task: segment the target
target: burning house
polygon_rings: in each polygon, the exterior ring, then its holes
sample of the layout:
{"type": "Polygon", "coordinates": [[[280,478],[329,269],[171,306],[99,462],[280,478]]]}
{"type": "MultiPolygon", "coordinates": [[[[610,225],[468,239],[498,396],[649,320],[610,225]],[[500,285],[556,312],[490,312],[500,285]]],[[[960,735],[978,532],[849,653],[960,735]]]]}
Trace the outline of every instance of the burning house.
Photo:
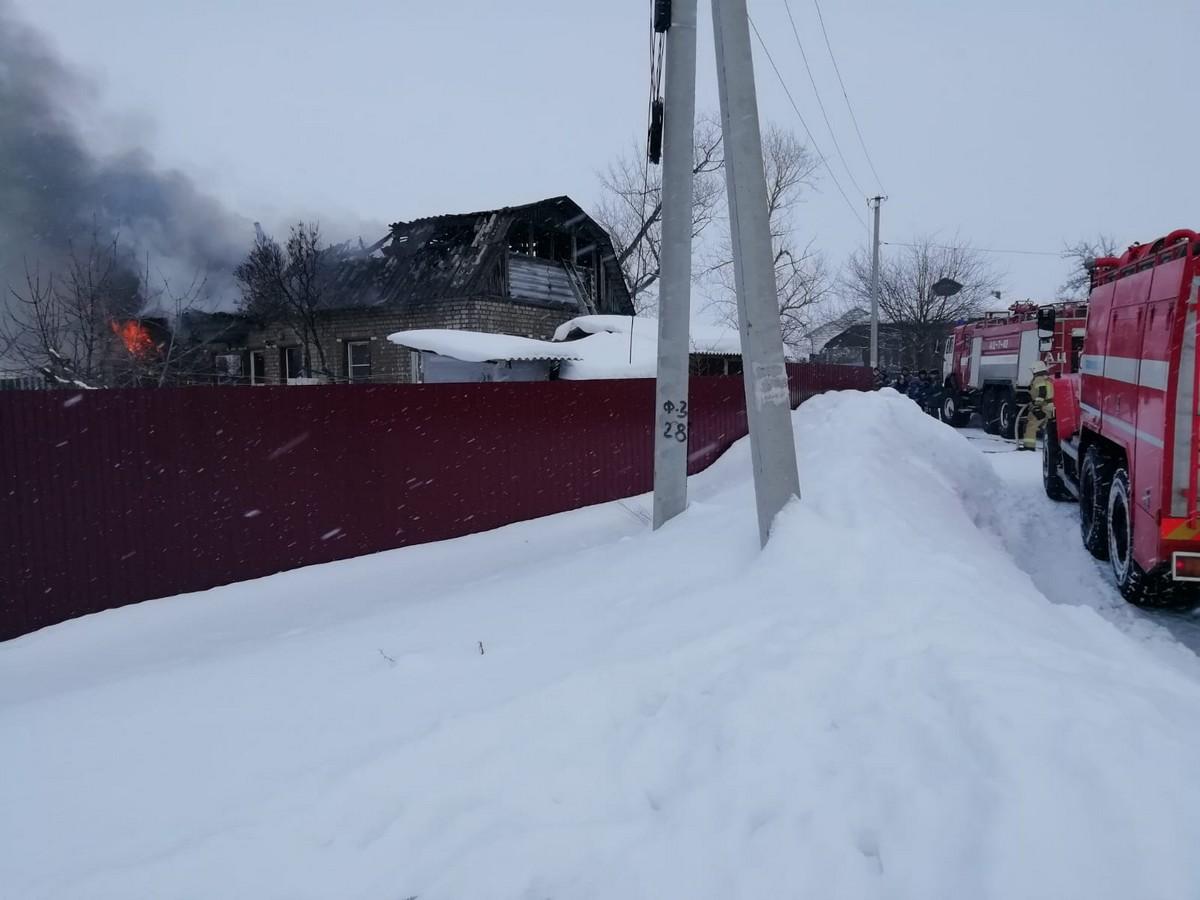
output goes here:
{"type": "Polygon", "coordinates": [[[519,206],[463,214],[441,215],[392,225],[389,234],[371,246],[333,248],[320,275],[321,290],[311,318],[299,326],[285,308],[256,314],[184,312],[179,318],[115,313],[100,326],[95,359],[89,354],[86,369],[57,357],[36,374],[46,386],[126,387],[193,384],[397,383],[421,380],[420,352],[387,340],[388,335],[418,329],[437,329],[548,340],[563,323],[581,316],[632,316],[632,302],[609,235],[570,198],[563,196],[519,206]]]}
{"type": "MultiPolygon", "coordinates": [[[[199,384],[242,384],[250,380],[244,368],[245,354],[243,349],[250,331],[258,325],[248,317],[232,313],[185,312],[174,323],[162,316],[123,317],[109,320],[106,338],[93,386],[128,387],[199,384]]],[[[64,369],[59,375],[73,375],[64,369]]]]}
{"type": "Polygon", "coordinates": [[[330,275],[317,318],[315,346],[306,347],[302,335],[284,319],[252,323],[233,341],[227,333],[219,353],[225,372],[236,367],[244,384],[273,384],[325,382],[387,383],[415,381],[414,352],[387,341],[388,334],[413,329],[453,329],[549,340],[559,325],[582,314],[633,315],[632,302],[608,234],[570,198],[561,196],[519,206],[461,214],[442,215],[394,224],[385,238],[340,261],[330,275]]]}

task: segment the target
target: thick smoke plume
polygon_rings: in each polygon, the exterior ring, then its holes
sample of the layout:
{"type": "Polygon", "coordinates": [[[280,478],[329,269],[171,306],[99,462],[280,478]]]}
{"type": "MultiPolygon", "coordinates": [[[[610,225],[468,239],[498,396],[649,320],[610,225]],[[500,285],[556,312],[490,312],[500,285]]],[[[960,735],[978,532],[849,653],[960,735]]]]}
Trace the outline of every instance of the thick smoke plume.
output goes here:
{"type": "Polygon", "coordinates": [[[9,283],[23,282],[26,262],[50,271],[61,265],[72,244],[86,243],[97,230],[104,240],[117,235],[142,266],[148,254],[154,270],[176,280],[188,280],[197,273],[207,278],[213,305],[229,306],[232,269],[245,252],[253,235],[252,226],[197,189],[184,174],[158,169],[145,151],[134,151],[107,158],[89,148],[71,114],[91,94],[88,84],[57,56],[41,35],[17,19],[6,0],[0,0],[0,290],[7,299],[9,283]]]}

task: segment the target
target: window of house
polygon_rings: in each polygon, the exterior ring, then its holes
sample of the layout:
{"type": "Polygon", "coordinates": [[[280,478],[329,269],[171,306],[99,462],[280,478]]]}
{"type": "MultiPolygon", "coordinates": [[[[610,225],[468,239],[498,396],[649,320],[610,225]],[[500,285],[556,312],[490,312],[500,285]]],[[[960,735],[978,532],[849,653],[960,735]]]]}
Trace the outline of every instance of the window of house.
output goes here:
{"type": "Polygon", "coordinates": [[[214,366],[217,382],[223,384],[240,380],[242,373],[242,356],[237,353],[225,353],[216,355],[214,359],[214,366]]]}
{"type": "Polygon", "coordinates": [[[292,346],[281,349],[281,366],[285,381],[290,379],[303,377],[304,371],[302,347],[292,346]]]}
{"type": "Polygon", "coordinates": [[[250,351],[250,383],[254,385],[266,384],[266,374],[265,351],[260,350],[250,351]]]}
{"type": "Polygon", "coordinates": [[[346,342],[346,364],[348,380],[352,383],[359,382],[369,382],[371,377],[371,350],[369,341],[346,342]]]}

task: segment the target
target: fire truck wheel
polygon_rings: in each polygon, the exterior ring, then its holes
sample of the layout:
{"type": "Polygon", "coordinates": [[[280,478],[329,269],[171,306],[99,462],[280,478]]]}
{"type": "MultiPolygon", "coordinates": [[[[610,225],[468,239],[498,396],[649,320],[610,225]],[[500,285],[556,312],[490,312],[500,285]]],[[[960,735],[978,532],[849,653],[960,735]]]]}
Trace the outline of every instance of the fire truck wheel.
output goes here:
{"type": "Polygon", "coordinates": [[[1108,540],[1107,517],[1109,486],[1111,479],[1111,463],[1095,446],[1087,448],[1080,472],[1079,493],[1081,536],[1083,544],[1096,559],[1108,558],[1108,540]]]}
{"type": "Polygon", "coordinates": [[[1109,560],[1118,589],[1127,602],[1147,608],[1179,611],[1195,608],[1198,598],[1190,586],[1174,584],[1165,570],[1157,569],[1149,574],[1139,566],[1133,557],[1133,534],[1132,511],[1129,498],[1129,480],[1126,468],[1117,468],[1112,477],[1107,506],[1109,560]]]}
{"type": "Polygon", "coordinates": [[[997,423],[1000,436],[1009,439],[1016,439],[1016,434],[1015,430],[1017,407],[1016,401],[1010,391],[998,395],[998,402],[997,423]]]}
{"type": "Polygon", "coordinates": [[[1146,579],[1134,560],[1132,511],[1129,502],[1129,479],[1125,468],[1119,468],[1113,473],[1108,494],[1106,514],[1108,553],[1110,564],[1118,587],[1125,599],[1136,604],[1141,601],[1146,583],[1146,579]]]}
{"type": "Polygon", "coordinates": [[[1051,499],[1057,501],[1069,501],[1075,498],[1066,487],[1058,471],[1061,454],[1054,421],[1049,419],[1044,426],[1042,472],[1044,489],[1047,496],[1051,499]]]}
{"type": "Polygon", "coordinates": [[[995,435],[999,434],[998,399],[994,391],[985,389],[980,407],[980,413],[986,433],[995,435]]]}
{"type": "Polygon", "coordinates": [[[942,400],[941,415],[942,421],[947,423],[954,427],[959,428],[965,427],[969,422],[970,414],[961,412],[959,407],[960,399],[956,391],[947,386],[942,400]]]}

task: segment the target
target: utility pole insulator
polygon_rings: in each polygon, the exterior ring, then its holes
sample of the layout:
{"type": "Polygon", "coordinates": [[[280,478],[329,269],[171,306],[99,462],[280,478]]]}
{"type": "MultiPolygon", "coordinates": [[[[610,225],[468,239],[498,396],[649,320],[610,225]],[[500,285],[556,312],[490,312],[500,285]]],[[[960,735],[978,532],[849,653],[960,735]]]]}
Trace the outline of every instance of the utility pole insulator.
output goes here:
{"type": "Polygon", "coordinates": [[[657,33],[665,33],[671,26],[671,0],[655,0],[654,5],[653,30],[657,33]]]}
{"type": "Polygon", "coordinates": [[[664,102],[660,99],[654,99],[651,105],[651,118],[648,137],[648,154],[650,163],[657,165],[661,162],[663,142],[664,110],[664,102]]]}

